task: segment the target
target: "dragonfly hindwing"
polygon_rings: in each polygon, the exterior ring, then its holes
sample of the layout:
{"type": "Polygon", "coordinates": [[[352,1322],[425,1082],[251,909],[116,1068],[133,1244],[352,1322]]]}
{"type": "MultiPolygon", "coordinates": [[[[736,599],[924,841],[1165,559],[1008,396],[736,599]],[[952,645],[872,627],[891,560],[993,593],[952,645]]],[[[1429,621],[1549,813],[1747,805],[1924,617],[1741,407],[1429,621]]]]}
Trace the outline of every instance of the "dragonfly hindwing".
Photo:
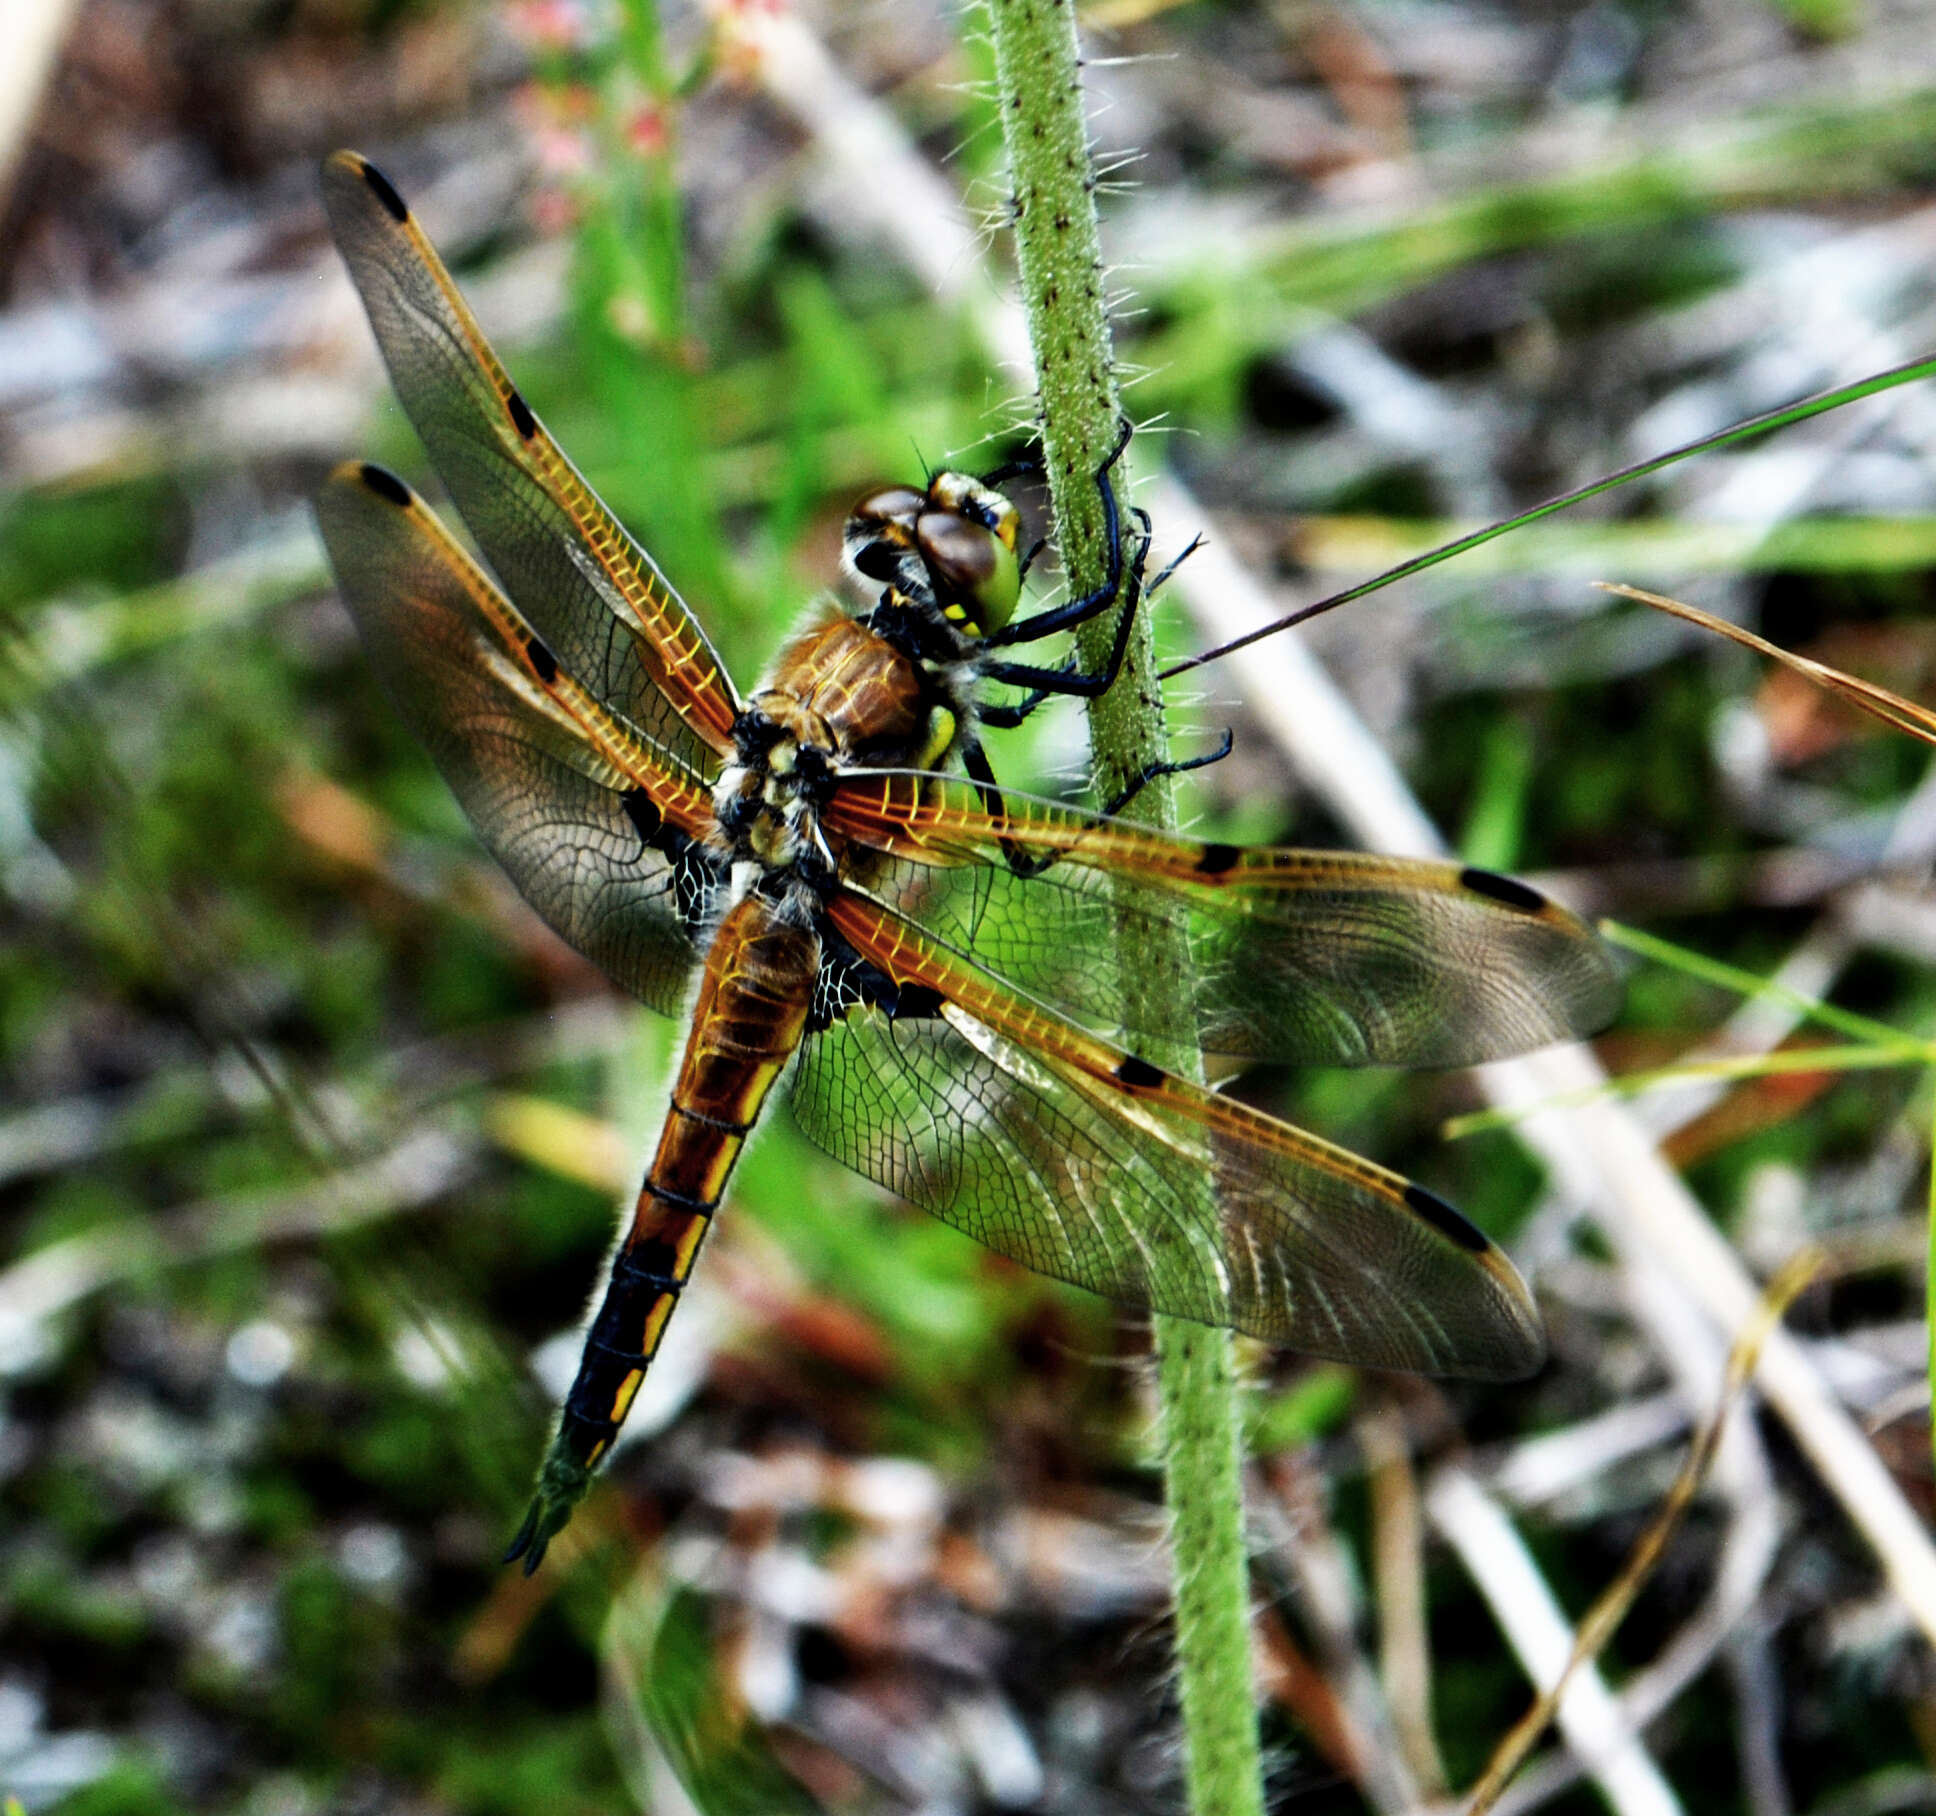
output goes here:
{"type": "Polygon", "coordinates": [[[808,1018],[808,1032],[817,1034],[841,1022],[856,1010],[872,1009],[895,1021],[931,1019],[944,1012],[939,994],[925,986],[897,982],[880,968],[861,957],[833,928],[821,927],[822,955],[808,1018]]]}

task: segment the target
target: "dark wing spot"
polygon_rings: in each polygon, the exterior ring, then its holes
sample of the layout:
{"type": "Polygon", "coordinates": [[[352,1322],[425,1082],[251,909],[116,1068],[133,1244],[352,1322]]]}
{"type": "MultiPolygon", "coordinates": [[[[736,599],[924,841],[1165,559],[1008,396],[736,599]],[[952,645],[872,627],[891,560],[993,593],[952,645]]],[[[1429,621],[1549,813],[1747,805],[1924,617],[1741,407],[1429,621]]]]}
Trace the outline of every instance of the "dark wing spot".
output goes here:
{"type": "Polygon", "coordinates": [[[1456,1244],[1474,1253],[1486,1253],[1492,1246],[1488,1238],[1461,1213],[1448,1203],[1414,1183],[1407,1182],[1404,1192],[1405,1202],[1411,1210],[1456,1244]]]}
{"type": "Polygon", "coordinates": [[[1236,865],[1241,854],[1239,848],[1227,843],[1209,843],[1202,847],[1195,869],[1201,875],[1220,875],[1226,873],[1236,865]]]}
{"type": "Polygon", "coordinates": [[[361,168],[364,181],[386,211],[397,223],[402,224],[409,220],[409,211],[401,196],[380,170],[368,161],[363,161],[361,168]]]}
{"type": "Polygon", "coordinates": [[[1120,1082],[1134,1087],[1149,1088],[1159,1086],[1165,1077],[1161,1070],[1140,1057],[1132,1054],[1125,1057],[1115,1069],[1115,1076],[1120,1082]]]}
{"type": "Polygon", "coordinates": [[[1461,871],[1459,880],[1463,887],[1521,912],[1536,914],[1542,912],[1547,905],[1545,898],[1536,891],[1515,879],[1469,866],[1461,871]]]}
{"type": "Polygon", "coordinates": [[[541,681],[548,686],[555,682],[558,672],[558,666],[554,655],[542,641],[534,636],[526,640],[527,654],[541,681]]]}
{"type": "Polygon", "coordinates": [[[360,469],[360,477],[366,488],[387,502],[399,508],[408,508],[413,500],[410,490],[401,480],[387,470],[373,463],[364,463],[360,469]]]}
{"type": "Polygon", "coordinates": [[[938,1018],[945,1003],[941,993],[932,987],[918,984],[901,984],[897,990],[889,1014],[892,1020],[908,1019],[923,1020],[938,1018]]]}
{"type": "Polygon", "coordinates": [[[643,789],[633,788],[622,797],[623,810],[638,834],[643,845],[650,848],[663,823],[663,816],[648,794],[643,789]]]}
{"type": "Polygon", "coordinates": [[[529,440],[536,433],[537,425],[534,415],[519,393],[514,389],[510,392],[507,402],[512,421],[520,437],[529,440]]]}

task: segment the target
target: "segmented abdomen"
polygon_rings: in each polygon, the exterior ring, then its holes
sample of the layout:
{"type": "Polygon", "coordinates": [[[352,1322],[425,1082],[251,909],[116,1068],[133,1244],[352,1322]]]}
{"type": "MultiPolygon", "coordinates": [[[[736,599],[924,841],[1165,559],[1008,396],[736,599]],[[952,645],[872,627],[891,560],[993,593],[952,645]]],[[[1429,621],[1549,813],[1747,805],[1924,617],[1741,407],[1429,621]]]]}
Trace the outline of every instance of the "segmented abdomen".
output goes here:
{"type": "Polygon", "coordinates": [[[746,1138],[770,1089],[803,1034],[819,959],[819,941],[813,931],[782,924],[772,903],[750,894],[728,911],[710,948],[688,1042],[660,1138],[564,1408],[557,1444],[588,1468],[603,1458],[636,1396],[746,1138]]]}

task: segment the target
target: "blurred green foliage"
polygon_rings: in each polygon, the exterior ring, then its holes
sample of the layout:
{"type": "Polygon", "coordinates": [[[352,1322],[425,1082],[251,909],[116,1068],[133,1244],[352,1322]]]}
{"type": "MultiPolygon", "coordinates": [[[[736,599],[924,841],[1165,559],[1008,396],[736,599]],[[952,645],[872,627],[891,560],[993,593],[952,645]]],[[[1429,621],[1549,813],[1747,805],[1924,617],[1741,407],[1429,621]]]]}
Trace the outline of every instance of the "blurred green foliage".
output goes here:
{"type": "MultiPolygon", "coordinates": [[[[0,1486],[4,1647],[73,1685],[58,1715],[135,1734],[143,1707],[172,1697],[239,1740],[229,1769],[187,1799],[132,1739],[120,1765],[60,1804],[64,1816],[251,1809],[244,1780],[285,1776],[317,1810],[360,1778],[468,1812],[611,1811],[629,1796],[596,1705],[611,1581],[645,1543],[611,1535],[487,1680],[455,1676],[552,1410],[525,1358],[576,1319],[612,1233],[611,1195],[494,1154],[480,1135],[482,1093],[512,1088],[650,1127],[673,1031],[650,1033],[647,1062],[594,1038],[560,1057],[538,1031],[593,986],[465,890],[477,854],[456,808],[379,697],[310,556],[252,580],[183,581],[226,476],[195,458],[34,491],[0,505],[0,763],[22,770],[31,825],[0,824],[0,863],[30,882],[36,844],[54,856],[60,882],[17,887],[0,944],[0,1070],[11,1115],[39,1102],[44,1080],[107,1109],[85,1153],[5,1180],[9,1261],[79,1238],[113,1239],[123,1264],[51,1320],[51,1348],[14,1381],[15,1414],[41,1437],[0,1486]],[[217,1243],[178,1214],[241,1194],[303,1191],[423,1119],[450,1131],[469,1157],[448,1190],[340,1225],[217,1243]],[[206,1555],[183,1598],[199,1619],[250,1595],[274,1639],[262,1657],[215,1654],[137,1580],[180,1532],[206,1555]],[[283,789],[322,776],[374,811],[387,843],[368,867],[345,863],[296,830],[283,789]],[[406,1586],[359,1581],[342,1563],[343,1534],[371,1523],[408,1534],[406,1586]],[[292,1334],[289,1371],[251,1386],[224,1367],[224,1343],[263,1318],[292,1334]],[[116,1450],[89,1419],[109,1391],[140,1407],[146,1451],[116,1450]]],[[[889,263],[836,254],[806,222],[782,221],[696,295],[667,166],[619,143],[644,99],[676,124],[689,71],[667,68],[636,4],[624,39],[554,78],[593,85],[606,158],[577,193],[569,332],[549,347],[507,349],[522,386],[590,477],[694,602],[746,681],[830,569],[839,510],[859,484],[988,444],[992,381],[970,324],[921,300],[889,263]]],[[[1188,432],[1179,460],[1263,471],[1289,432],[1248,415],[1247,377],[1317,310],[1352,314],[1479,263],[1560,249],[1532,288],[1555,330],[1585,336],[1715,292],[1736,270],[1710,210],[1850,194],[1926,170],[1932,111],[1849,104],[1544,183],[1497,184],[1371,225],[1284,227],[1240,269],[1150,272],[1127,354],[1153,371],[1134,399],[1188,432]]],[[[800,1431],[811,1402],[840,1441],[927,1460],[952,1480],[980,1480],[1032,1446],[1099,1479],[1127,1478],[1141,1420],[1109,1308],[996,1262],[966,1238],[891,1203],[806,1147],[779,1112],[736,1176],[732,1212],[808,1291],[851,1311],[886,1359],[875,1380],[773,1333],[734,1341],[737,1360],[799,1388],[782,1412],[727,1395],[705,1413],[721,1445],[800,1431]]],[[[1711,757],[1713,718],[1741,671],[1694,659],[1607,682],[1469,689],[1422,702],[1407,765],[1427,807],[1484,864],[1586,869],[1624,857],[1748,859],[1770,840],[1734,810],[1711,757]]],[[[1424,1177],[1501,1237],[1518,1228],[1542,1181],[1505,1136],[1441,1146],[1436,1123],[1472,1100],[1463,1083],[1328,1073],[1246,1085],[1275,1109],[1424,1177]]],[[[1701,1162],[1694,1184],[1725,1220],[1764,1161],[1817,1170],[1870,1149],[1913,1087],[1885,1074],[1841,1079],[1807,1115],[1769,1123],[1701,1162]]],[[[1519,1678],[1448,1568],[1433,1575],[1440,1732],[1461,1781],[1518,1708],[1519,1678]]],[[[1907,555],[1830,530],[1791,551],[1804,620],[1916,616],[1928,596],[1907,555]]],[[[1820,1690],[1820,1758],[1796,1762],[1811,1792],[1915,1753],[1901,1721],[1851,1681],[1820,1690]]],[[[1261,1449],[1323,1442],[1350,1415],[1355,1378],[1286,1360],[1264,1365],[1252,1437],[1261,1449]]],[[[638,1653],[664,1722],[698,1720],[712,1694],[699,1612],[675,1598],[638,1653]]],[[[1211,772],[1198,799],[1214,836],[1316,840],[1333,830],[1268,772],[1226,797],[1211,772]]],[[[1713,985],[1646,968],[1634,975],[1627,1026],[1681,1041],[1733,1007],[1713,985]]],[[[1923,760],[1899,741],[1852,740],[1808,776],[1854,804],[1900,799],[1923,760]]],[[[1431,518],[1449,505],[1402,462],[1344,476],[1304,508],[1431,518]]],[[[1745,914],[1666,928],[1753,971],[1779,963],[1795,924],[1745,914]]],[[[1850,974],[1864,1011],[1926,1033],[1936,1021],[1936,986],[1919,966],[1850,974]]],[[[929,126],[977,179],[993,170],[987,98],[965,88],[929,126]]],[[[1066,788],[1066,722],[1050,716],[1003,745],[1003,775],[1066,788]]],[[[1522,635],[1478,597],[1454,597],[1440,628],[1486,660],[1522,635]]],[[[672,1471],[650,1455],[620,1466],[656,1518],[678,1517],[672,1471]]],[[[392,410],[356,446],[421,475],[422,457],[392,410]]],[[[1446,326],[1439,360],[1483,380],[1504,356],[1446,326]]],[[[1598,1549],[1548,1561],[1582,1600],[1610,1567],[1598,1549]]],[[[787,1801],[739,1751],[694,1766],[760,1776],[764,1810],[787,1801]]],[[[1811,8],[1808,30],[1849,29],[1848,13],[1811,8]]],[[[1704,1755],[1687,1770],[1712,1788],[1728,1765],[1704,1755]]]]}

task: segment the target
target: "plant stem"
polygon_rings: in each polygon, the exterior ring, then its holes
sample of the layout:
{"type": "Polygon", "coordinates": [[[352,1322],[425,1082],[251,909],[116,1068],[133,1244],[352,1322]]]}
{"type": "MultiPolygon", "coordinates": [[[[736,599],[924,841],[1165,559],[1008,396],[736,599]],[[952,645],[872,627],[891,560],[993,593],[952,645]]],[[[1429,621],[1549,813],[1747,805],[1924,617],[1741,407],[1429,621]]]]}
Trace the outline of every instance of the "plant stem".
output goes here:
{"type": "Polygon", "coordinates": [[[1177,1660],[1190,1808],[1201,1816],[1262,1816],[1262,1781],[1249,1627],[1249,1577],[1245,1548],[1235,1377],[1229,1331],[1160,1316],[1154,1320],[1164,1424],[1165,1493],[1171,1515],[1177,1660]]]}
{"type": "MultiPolygon", "coordinates": [[[[1105,523],[1095,475],[1117,440],[1121,415],[1104,296],[1092,166],[1083,111],[1073,7],[1065,0],[989,0],[1000,109],[1011,172],[1020,277],[1039,386],[1045,455],[1065,573],[1073,593],[1098,585],[1106,573],[1105,523]]],[[[1263,1804],[1250,1648],[1249,1595],[1231,1337],[1223,1330],[1159,1316],[1155,1321],[1166,1491],[1172,1518],[1176,1640],[1189,1801],[1197,1816],[1259,1816],[1263,1804]]],[[[1139,619],[1118,684],[1090,708],[1095,787],[1107,798],[1165,756],[1167,747],[1147,616],[1139,619]]],[[[1189,950],[1180,933],[1166,940],[1126,931],[1118,957],[1125,979],[1169,1008],[1166,1019],[1145,1024],[1172,1030],[1155,1057],[1200,1081],[1200,1061],[1194,1044],[1189,950]]],[[[1087,670],[1105,663],[1116,628],[1110,613],[1077,632],[1078,656],[1087,670]]],[[[1171,829],[1175,814],[1167,787],[1158,782],[1136,798],[1137,816],[1171,829]]],[[[1133,586],[1124,593],[1125,610],[1137,603],[1133,586]]]]}

